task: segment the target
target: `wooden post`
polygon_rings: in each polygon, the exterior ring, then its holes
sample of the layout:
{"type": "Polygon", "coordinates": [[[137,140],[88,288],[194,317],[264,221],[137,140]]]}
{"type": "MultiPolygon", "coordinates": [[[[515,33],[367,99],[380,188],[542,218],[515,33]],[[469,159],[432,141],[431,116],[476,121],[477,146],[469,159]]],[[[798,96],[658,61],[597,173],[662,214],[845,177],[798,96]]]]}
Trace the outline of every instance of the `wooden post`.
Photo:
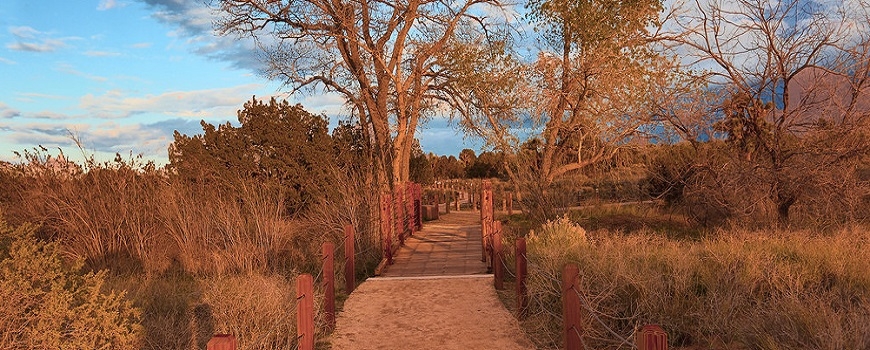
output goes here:
{"type": "Polygon", "coordinates": [[[508,216],[511,216],[512,214],[513,209],[512,206],[513,201],[512,200],[512,192],[507,192],[507,212],[508,216]]]}
{"type": "Polygon", "coordinates": [[[335,284],[334,278],[335,274],[334,269],[334,244],[330,242],[324,242],[322,245],[323,271],[323,277],[322,284],[324,291],[324,311],[327,331],[330,331],[334,329],[335,325],[335,284]]]}
{"type": "Polygon", "coordinates": [[[562,294],[563,316],[563,339],[566,350],[582,350],[583,346],[580,337],[582,333],[581,308],[581,303],[579,293],[579,267],[575,264],[568,264],[564,266],[562,274],[562,294]]]}
{"type": "Polygon", "coordinates": [[[235,336],[227,334],[216,334],[208,341],[207,346],[207,350],[237,350],[237,341],[235,336]]]}
{"type": "Polygon", "coordinates": [[[353,226],[349,224],[344,227],[345,237],[345,256],[346,260],[345,265],[345,290],[347,294],[352,293],[355,288],[355,231],[353,226]]]}
{"type": "Polygon", "coordinates": [[[407,225],[406,229],[409,234],[413,234],[416,230],[415,195],[414,196],[415,183],[408,183],[405,187],[405,208],[407,220],[407,225]]]}
{"type": "Polygon", "coordinates": [[[455,209],[457,212],[461,210],[460,205],[460,192],[456,191],[458,192],[454,192],[455,196],[454,199],[455,205],[455,209]]]}
{"type": "Polygon", "coordinates": [[[502,242],[502,223],[496,220],[493,224],[493,259],[492,259],[494,279],[494,285],[497,290],[504,289],[503,282],[504,278],[502,242]]]}
{"type": "Polygon", "coordinates": [[[517,318],[521,320],[525,318],[528,304],[526,281],[527,271],[526,248],[526,242],[525,238],[521,237],[515,241],[516,285],[517,307],[517,318]]]}
{"type": "Polygon", "coordinates": [[[392,227],[391,214],[391,201],[390,194],[384,193],[381,198],[381,234],[383,254],[383,258],[386,260],[387,264],[392,264],[392,239],[391,231],[392,227]]]}
{"type": "Polygon", "coordinates": [[[445,209],[445,213],[448,214],[450,213],[450,204],[452,199],[453,193],[448,189],[445,193],[444,197],[445,209]]]}
{"type": "Polygon", "coordinates": [[[297,277],[297,337],[299,350],[314,350],[314,306],[313,279],[310,274],[302,274],[297,277]]]}
{"type": "Polygon", "coordinates": [[[667,334],[659,325],[646,325],[641,330],[636,337],[636,345],[639,350],[668,350],[667,334]]]}
{"type": "Polygon", "coordinates": [[[481,190],[481,210],[480,214],[481,220],[482,242],[482,261],[487,263],[487,254],[491,247],[490,238],[491,230],[491,222],[493,218],[492,207],[492,199],[491,182],[487,180],[482,183],[481,190]]]}
{"type": "Polygon", "coordinates": [[[399,241],[399,245],[403,247],[405,238],[404,231],[405,224],[404,221],[404,215],[403,194],[401,190],[401,185],[397,185],[394,189],[392,206],[393,214],[392,218],[393,220],[393,226],[395,234],[399,241]]]}
{"type": "Polygon", "coordinates": [[[418,231],[422,228],[422,186],[419,184],[415,184],[415,201],[416,207],[415,211],[416,219],[415,225],[418,231]]]}

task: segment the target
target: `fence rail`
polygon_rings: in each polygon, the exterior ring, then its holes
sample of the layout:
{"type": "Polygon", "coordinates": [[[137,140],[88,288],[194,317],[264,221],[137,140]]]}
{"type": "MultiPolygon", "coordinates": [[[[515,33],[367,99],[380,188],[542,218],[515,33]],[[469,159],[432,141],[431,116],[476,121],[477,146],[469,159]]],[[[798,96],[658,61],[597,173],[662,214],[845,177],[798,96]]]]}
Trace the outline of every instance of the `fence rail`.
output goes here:
{"type": "MultiPolygon", "coordinates": [[[[383,259],[376,270],[377,275],[385,266],[393,263],[392,257],[408,236],[421,229],[423,220],[429,207],[423,205],[423,190],[419,184],[410,183],[391,192],[382,194],[380,200],[380,240],[383,259]]],[[[484,180],[480,185],[466,189],[465,196],[473,209],[480,208],[481,242],[481,258],[487,265],[487,269],[493,273],[494,287],[498,290],[504,289],[504,274],[510,270],[505,262],[502,222],[494,220],[492,183],[484,180]]],[[[579,268],[572,263],[563,267],[562,278],[563,326],[563,348],[570,350],[584,350],[582,315],[584,309],[582,296],[579,290],[579,268]]],[[[310,274],[302,274],[296,278],[297,294],[297,342],[299,350],[313,350],[316,338],[314,277],[310,274]]],[[[328,332],[335,329],[335,287],[334,254],[335,244],[326,241],[322,246],[321,288],[323,292],[323,308],[324,326],[328,332]]],[[[527,285],[528,267],[525,238],[519,236],[514,243],[514,269],[516,300],[516,318],[522,320],[527,316],[529,301],[527,285]]],[[[658,325],[646,325],[636,334],[634,346],[640,350],[668,350],[667,333],[658,325]]],[[[355,231],[353,225],[346,225],[344,229],[345,279],[345,292],[350,293],[356,288],[355,269],[355,231]]],[[[459,200],[463,192],[451,187],[442,195],[442,187],[431,198],[436,214],[440,209],[440,204],[445,203],[445,211],[449,212],[452,203],[457,211],[461,208],[459,200]]],[[[238,342],[234,335],[217,334],[207,344],[207,350],[236,350],[238,342]]],[[[502,191],[502,210],[511,216],[513,209],[511,192],[502,191]]]]}

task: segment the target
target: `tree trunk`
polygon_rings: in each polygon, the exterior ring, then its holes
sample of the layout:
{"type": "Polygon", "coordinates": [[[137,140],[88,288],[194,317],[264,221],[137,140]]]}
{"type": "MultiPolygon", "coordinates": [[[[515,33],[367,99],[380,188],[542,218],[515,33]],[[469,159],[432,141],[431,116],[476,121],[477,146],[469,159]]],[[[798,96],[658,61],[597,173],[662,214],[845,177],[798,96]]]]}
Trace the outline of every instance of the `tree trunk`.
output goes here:
{"type": "Polygon", "coordinates": [[[788,225],[789,221],[789,214],[791,206],[796,202],[795,197],[786,195],[780,194],[777,197],[777,206],[778,224],[782,226],[788,225]]]}

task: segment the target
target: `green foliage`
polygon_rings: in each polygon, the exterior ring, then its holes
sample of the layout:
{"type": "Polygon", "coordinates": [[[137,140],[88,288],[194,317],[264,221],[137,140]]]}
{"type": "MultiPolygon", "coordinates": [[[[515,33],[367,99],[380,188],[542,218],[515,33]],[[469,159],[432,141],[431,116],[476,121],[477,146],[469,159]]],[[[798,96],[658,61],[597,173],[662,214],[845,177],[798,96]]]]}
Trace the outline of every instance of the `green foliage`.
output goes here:
{"type": "Polygon", "coordinates": [[[466,167],[466,178],[506,178],[504,162],[505,162],[503,153],[489,152],[488,151],[480,154],[470,165],[466,167]]]}
{"type": "Polygon", "coordinates": [[[142,328],[139,323],[141,313],[127,301],[124,292],[104,291],[105,272],[81,274],[81,262],[71,265],[64,262],[57,243],[40,241],[34,236],[35,226],[23,225],[13,229],[8,228],[4,222],[0,221],[0,298],[4,304],[0,311],[0,348],[7,349],[129,349],[139,346],[142,328]]]}
{"type": "Polygon", "coordinates": [[[465,170],[465,166],[463,162],[459,160],[454,156],[444,156],[446,155],[438,156],[432,155],[429,160],[433,165],[433,174],[436,179],[457,179],[464,178],[466,174],[465,170]]]}
{"type": "Polygon", "coordinates": [[[291,211],[299,210],[304,204],[310,202],[328,183],[325,178],[325,171],[334,159],[333,144],[328,132],[328,124],[325,117],[310,114],[299,105],[292,106],[286,101],[277,102],[274,98],[267,103],[254,99],[246,103],[238,115],[240,126],[236,128],[230,124],[215,126],[202,122],[204,134],[191,136],[175,133],[175,140],[169,151],[170,163],[168,167],[174,175],[185,181],[194,182],[215,183],[230,187],[240,179],[253,179],[283,192],[285,197],[285,203],[291,211]]]}
{"type": "Polygon", "coordinates": [[[434,171],[432,163],[429,161],[429,157],[423,152],[418,140],[415,139],[413,143],[409,164],[409,173],[410,181],[423,184],[432,184],[434,181],[434,171]]]}

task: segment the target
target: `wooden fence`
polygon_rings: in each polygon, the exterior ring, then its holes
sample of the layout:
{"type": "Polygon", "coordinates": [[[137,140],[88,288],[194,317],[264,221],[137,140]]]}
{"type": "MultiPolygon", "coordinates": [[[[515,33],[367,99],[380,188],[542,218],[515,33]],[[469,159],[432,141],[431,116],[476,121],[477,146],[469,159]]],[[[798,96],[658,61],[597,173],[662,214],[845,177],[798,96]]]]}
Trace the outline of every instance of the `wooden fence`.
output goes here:
{"type": "MultiPolygon", "coordinates": [[[[494,288],[499,289],[504,289],[504,255],[502,223],[494,220],[492,184],[485,180],[480,188],[481,227],[482,235],[482,259],[492,271],[494,279],[494,288]]],[[[579,267],[574,264],[569,264],[563,267],[562,276],[562,295],[563,325],[562,338],[565,350],[584,350],[582,339],[583,334],[582,313],[584,309],[581,298],[579,267]]],[[[528,272],[525,238],[518,237],[515,242],[515,278],[517,318],[521,320],[525,318],[528,310],[528,302],[529,298],[526,283],[528,272]]],[[[667,333],[660,327],[656,325],[646,325],[636,334],[635,345],[639,350],[668,350],[667,333]]],[[[503,210],[511,214],[509,203],[510,191],[503,195],[503,210]]]]}
{"type": "MultiPolygon", "coordinates": [[[[422,187],[418,184],[410,183],[404,186],[399,186],[391,193],[382,193],[380,200],[380,240],[383,259],[380,265],[392,264],[392,256],[404,242],[405,238],[422,228],[422,187]]],[[[296,321],[298,350],[313,350],[316,336],[315,317],[315,278],[310,274],[302,274],[296,277],[296,321]]],[[[335,329],[335,245],[331,242],[323,242],[322,247],[322,264],[320,288],[323,294],[322,307],[323,326],[327,332],[335,329]]],[[[345,264],[344,268],[345,282],[345,292],[350,293],[356,288],[355,269],[355,249],[356,233],[352,225],[345,225],[344,230],[344,245],[345,264]]],[[[207,344],[207,350],[236,350],[238,342],[234,334],[216,334],[207,344]]]]}
{"type": "MultiPolygon", "coordinates": [[[[404,239],[421,228],[424,215],[422,189],[419,184],[409,184],[389,193],[382,194],[380,202],[381,225],[380,229],[383,259],[377,271],[392,263],[392,256],[399,247],[404,244],[404,239]],[[399,238],[396,245],[393,241],[393,237],[399,238]]],[[[494,287],[499,290],[504,289],[504,252],[502,222],[494,220],[492,183],[484,180],[477,195],[472,191],[466,192],[473,209],[476,203],[480,206],[482,260],[493,273],[494,287]]],[[[574,264],[567,264],[562,271],[563,330],[564,348],[570,350],[583,350],[582,298],[579,289],[579,268],[574,264]]],[[[315,300],[314,277],[308,273],[297,276],[297,332],[298,350],[314,350],[315,334],[315,300]]],[[[330,332],[335,326],[334,243],[326,242],[321,246],[323,259],[321,288],[324,294],[323,305],[325,327],[330,332]]],[[[518,237],[514,243],[515,269],[516,317],[521,320],[527,316],[529,299],[526,283],[528,272],[525,237],[518,237]]],[[[636,334],[635,345],[640,350],[668,350],[667,333],[658,325],[646,325],[636,334]]],[[[353,226],[347,224],[344,228],[345,278],[345,289],[348,294],[355,289],[355,232],[353,226]]],[[[207,350],[237,350],[237,341],[234,335],[217,334],[207,344],[207,350]]],[[[435,211],[443,199],[448,212],[452,199],[456,209],[460,209],[458,191],[451,190],[449,196],[443,197],[436,195],[434,201],[435,211]]],[[[512,215],[512,196],[510,192],[504,192],[502,210],[512,215]]]]}

